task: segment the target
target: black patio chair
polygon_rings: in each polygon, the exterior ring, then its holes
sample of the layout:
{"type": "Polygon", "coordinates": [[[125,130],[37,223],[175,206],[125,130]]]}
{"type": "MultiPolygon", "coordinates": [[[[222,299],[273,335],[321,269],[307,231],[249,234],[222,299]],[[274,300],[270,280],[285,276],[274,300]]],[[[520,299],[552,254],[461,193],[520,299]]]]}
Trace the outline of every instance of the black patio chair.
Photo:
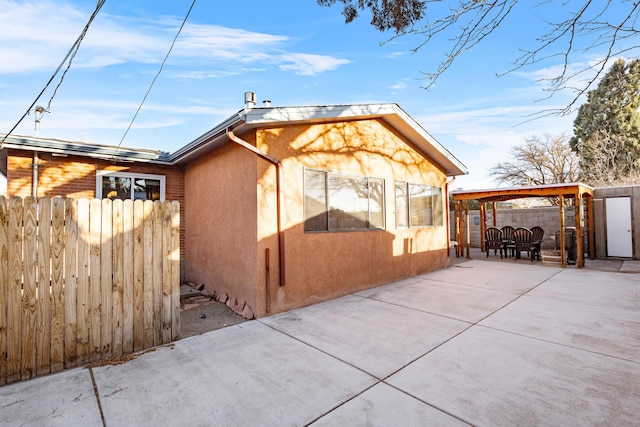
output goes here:
{"type": "Polygon", "coordinates": [[[515,245],[513,237],[514,227],[510,226],[503,226],[501,230],[502,232],[502,236],[503,248],[506,257],[509,257],[509,251],[511,252],[511,256],[515,256],[515,245]]]}
{"type": "Polygon", "coordinates": [[[499,250],[501,259],[502,259],[502,250],[503,250],[501,234],[502,235],[501,230],[495,227],[490,227],[485,230],[485,244],[486,256],[489,257],[489,252],[492,248],[494,251],[494,255],[497,255],[497,251],[499,250]]]}
{"type": "Polygon", "coordinates": [[[515,258],[516,260],[520,258],[523,251],[527,251],[527,256],[530,256],[532,263],[533,261],[533,255],[532,232],[527,228],[519,227],[514,230],[515,254],[515,258]]]}
{"type": "Polygon", "coordinates": [[[532,236],[532,246],[535,246],[534,250],[537,258],[538,260],[542,259],[540,257],[541,245],[543,240],[544,234],[544,229],[538,226],[535,226],[531,228],[532,236]]]}

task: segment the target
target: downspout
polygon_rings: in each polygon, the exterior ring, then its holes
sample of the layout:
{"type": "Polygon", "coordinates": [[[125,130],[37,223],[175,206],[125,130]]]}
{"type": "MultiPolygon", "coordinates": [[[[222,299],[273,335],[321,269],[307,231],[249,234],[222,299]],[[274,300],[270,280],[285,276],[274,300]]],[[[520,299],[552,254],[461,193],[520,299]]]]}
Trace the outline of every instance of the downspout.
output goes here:
{"type": "Polygon", "coordinates": [[[38,152],[34,150],[33,159],[33,175],[32,190],[32,194],[34,198],[37,198],[38,180],[38,167],[39,159],[38,152]]]}
{"type": "Polygon", "coordinates": [[[281,201],[281,180],[282,182],[281,168],[282,164],[278,159],[260,150],[256,147],[241,139],[234,134],[232,130],[228,128],[227,131],[227,136],[235,143],[261,157],[275,166],[276,170],[276,200],[278,245],[279,267],[279,286],[285,286],[285,269],[284,240],[284,234],[282,228],[281,201]]]}
{"type": "MultiPolygon", "coordinates": [[[[456,176],[453,176],[451,180],[446,182],[445,187],[445,193],[447,208],[446,210],[447,214],[446,218],[447,218],[446,224],[447,240],[447,255],[449,258],[450,252],[450,244],[451,240],[450,231],[450,219],[449,196],[449,185],[453,183],[456,179],[456,176]]],[[[455,207],[454,210],[455,212],[455,207]]]]}

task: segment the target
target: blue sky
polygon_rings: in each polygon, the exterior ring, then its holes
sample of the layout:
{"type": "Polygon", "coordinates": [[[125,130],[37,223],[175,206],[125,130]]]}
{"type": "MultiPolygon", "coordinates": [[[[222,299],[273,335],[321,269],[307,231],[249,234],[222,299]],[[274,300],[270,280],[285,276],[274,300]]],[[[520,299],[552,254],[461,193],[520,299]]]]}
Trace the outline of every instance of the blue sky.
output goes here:
{"type": "MultiPolygon", "coordinates": [[[[495,74],[509,70],[520,48],[534,47],[534,37],[544,32],[544,22],[536,15],[544,11],[523,3],[503,26],[480,45],[462,55],[428,92],[424,88],[423,72],[434,71],[446,50],[446,37],[431,44],[413,55],[410,50],[420,42],[419,38],[404,37],[385,43],[393,35],[380,33],[370,26],[366,15],[346,26],[339,7],[319,7],[315,0],[220,2],[198,1],[162,72],[122,146],[175,151],[242,108],[244,91],[255,91],[259,103],[268,98],[276,106],[396,102],[469,168],[469,175],[457,178],[453,188],[482,188],[498,186],[485,173],[491,166],[508,159],[508,150],[533,135],[571,133],[574,115],[554,116],[527,122],[527,116],[549,108],[563,107],[571,98],[571,93],[560,93],[549,100],[538,78],[551,75],[561,63],[554,58],[499,78],[495,74]]],[[[102,144],[118,145],[168,50],[192,0],[134,1],[108,0],[93,23],[71,67],[41,123],[40,136],[102,144]]],[[[2,23],[0,45],[0,133],[8,132],[31,104],[80,33],[97,4],[95,0],[18,1],[0,0],[2,23]]],[[[34,115],[29,115],[13,133],[24,135],[34,135],[34,115]]],[[[572,65],[589,64],[598,52],[572,57],[572,65]]],[[[57,80],[37,103],[46,107],[57,80]]],[[[554,8],[563,2],[545,2],[539,7],[554,8]]]]}

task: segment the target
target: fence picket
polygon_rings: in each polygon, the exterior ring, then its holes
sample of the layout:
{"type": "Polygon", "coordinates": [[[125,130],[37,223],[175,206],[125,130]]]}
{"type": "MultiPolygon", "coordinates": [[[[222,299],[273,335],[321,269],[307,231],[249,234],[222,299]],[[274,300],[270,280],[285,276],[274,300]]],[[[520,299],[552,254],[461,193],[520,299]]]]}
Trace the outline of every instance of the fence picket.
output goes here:
{"type": "Polygon", "coordinates": [[[0,385],[126,354],[171,341],[179,336],[180,321],[179,316],[180,231],[179,204],[175,202],[69,199],[4,198],[0,195],[0,385]]]}
{"type": "Polygon", "coordinates": [[[162,330],[163,326],[162,319],[163,288],[162,283],[162,259],[163,253],[162,248],[163,226],[163,204],[158,201],[154,201],[153,226],[153,282],[154,288],[153,292],[154,298],[154,345],[159,345],[163,343],[162,336],[162,330]]]}
{"type": "Polygon", "coordinates": [[[102,204],[100,199],[92,199],[89,204],[89,233],[88,237],[89,253],[89,335],[89,357],[90,361],[98,361],[102,359],[101,324],[101,299],[102,295],[101,286],[101,248],[102,204]]]}
{"type": "Polygon", "coordinates": [[[143,270],[144,304],[143,309],[144,339],[143,348],[148,348],[154,346],[154,305],[153,260],[153,201],[148,200],[143,203],[143,243],[144,251],[143,270]]]}
{"type": "Polygon", "coordinates": [[[133,200],[125,200],[123,203],[124,232],[123,257],[123,305],[124,309],[123,314],[123,352],[127,354],[133,352],[133,323],[134,319],[133,312],[134,299],[133,256],[134,239],[133,228],[133,200]]]}
{"type": "Polygon", "coordinates": [[[22,199],[18,198],[10,198],[9,227],[9,249],[8,260],[9,274],[7,300],[7,351],[8,355],[7,372],[7,382],[13,382],[20,379],[21,369],[22,344],[21,339],[22,283],[22,237],[23,203],[22,199]]]}
{"type": "Polygon", "coordinates": [[[89,282],[89,242],[90,238],[89,223],[89,199],[79,199],[77,205],[77,222],[78,226],[77,255],[78,259],[77,264],[77,331],[78,363],[83,364],[89,362],[89,323],[90,319],[89,314],[90,305],[89,282]]]}
{"type": "Polygon", "coordinates": [[[9,212],[5,197],[0,197],[0,385],[6,384],[7,380],[7,344],[8,322],[7,314],[9,283],[9,252],[10,248],[9,239],[9,212]]]}
{"type": "Polygon", "coordinates": [[[36,340],[36,375],[42,375],[50,373],[51,365],[51,249],[51,199],[47,198],[38,200],[37,239],[37,264],[38,268],[37,291],[37,307],[36,318],[37,324],[36,331],[37,335],[36,340]]]}
{"type": "Polygon", "coordinates": [[[78,275],[77,245],[78,235],[77,212],[77,200],[67,199],[65,202],[65,225],[64,272],[65,276],[64,285],[64,294],[65,312],[64,319],[65,323],[64,332],[64,364],[66,368],[77,367],[77,344],[78,340],[77,333],[77,297],[78,275]]]}
{"type": "Polygon", "coordinates": [[[123,315],[124,311],[123,304],[123,289],[124,274],[123,270],[124,266],[123,254],[124,238],[124,221],[123,200],[114,200],[113,203],[113,297],[113,357],[120,357],[123,353],[123,315]]]}
{"type": "Polygon", "coordinates": [[[64,263],[64,200],[58,197],[53,199],[52,203],[51,220],[52,225],[51,252],[51,372],[57,372],[63,369],[64,365],[64,324],[65,320],[64,315],[64,263]]]}
{"type": "Polygon", "coordinates": [[[180,332],[180,207],[178,202],[170,202],[171,216],[171,242],[169,250],[169,254],[168,263],[171,269],[170,285],[171,289],[172,319],[172,340],[178,339],[180,332]]]}
{"type": "Polygon", "coordinates": [[[133,232],[134,236],[133,245],[133,351],[141,351],[144,347],[144,280],[144,266],[143,235],[144,209],[144,202],[141,200],[134,201],[133,232]]]}
{"type": "Polygon", "coordinates": [[[101,340],[102,346],[101,353],[103,358],[108,358],[112,356],[113,331],[112,325],[113,313],[113,303],[112,274],[113,263],[112,259],[113,255],[113,235],[112,220],[113,216],[112,201],[109,199],[102,199],[102,206],[101,231],[101,239],[100,243],[101,247],[100,273],[101,281],[101,315],[100,319],[101,327],[101,340]]]}
{"type": "Polygon", "coordinates": [[[22,325],[21,329],[22,337],[22,353],[21,376],[23,380],[32,378],[36,373],[36,317],[37,297],[36,293],[37,251],[37,233],[36,200],[32,197],[24,198],[23,225],[23,276],[22,305],[22,325]]]}
{"type": "MultiPolygon", "coordinates": [[[[165,262],[162,267],[162,288],[163,292],[162,305],[162,339],[163,343],[167,343],[171,341],[172,337],[172,319],[173,311],[171,305],[171,263],[165,262]]],[[[171,256],[170,248],[171,236],[171,228],[172,222],[170,206],[166,204],[162,204],[162,219],[163,223],[162,230],[163,233],[162,238],[163,252],[162,256],[163,260],[169,260],[171,256]]]]}

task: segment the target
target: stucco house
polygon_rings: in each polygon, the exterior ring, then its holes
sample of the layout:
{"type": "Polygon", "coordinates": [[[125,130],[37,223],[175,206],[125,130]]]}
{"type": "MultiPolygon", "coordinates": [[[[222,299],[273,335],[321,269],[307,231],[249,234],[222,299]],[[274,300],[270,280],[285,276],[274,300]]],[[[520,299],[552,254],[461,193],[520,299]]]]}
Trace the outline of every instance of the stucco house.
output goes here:
{"type": "Polygon", "coordinates": [[[465,173],[465,167],[395,103],[317,107],[247,108],[173,154],[177,163],[185,164],[186,245],[185,268],[187,278],[218,292],[224,292],[249,305],[258,317],[325,300],[447,266],[448,254],[446,186],[448,177],[465,173]]]}
{"type": "MultiPolygon", "coordinates": [[[[259,317],[322,301],[448,266],[447,178],[466,173],[467,168],[396,104],[373,104],[299,107],[257,107],[250,101],[245,108],[172,154],[139,150],[118,150],[117,157],[97,157],[103,149],[106,154],[112,147],[103,147],[39,139],[9,137],[3,148],[7,150],[8,195],[29,195],[35,181],[38,196],[109,197],[109,174],[149,180],[150,196],[179,200],[182,207],[183,279],[204,285],[211,292],[229,295],[259,317]],[[74,177],[68,171],[76,167],[85,171],[74,177]],[[56,182],[42,182],[46,176],[56,176],[56,182]],[[60,179],[70,178],[67,186],[61,185],[60,179]],[[37,173],[28,167],[38,163],[37,173]]],[[[127,197],[137,197],[134,190],[127,197]]]]}

